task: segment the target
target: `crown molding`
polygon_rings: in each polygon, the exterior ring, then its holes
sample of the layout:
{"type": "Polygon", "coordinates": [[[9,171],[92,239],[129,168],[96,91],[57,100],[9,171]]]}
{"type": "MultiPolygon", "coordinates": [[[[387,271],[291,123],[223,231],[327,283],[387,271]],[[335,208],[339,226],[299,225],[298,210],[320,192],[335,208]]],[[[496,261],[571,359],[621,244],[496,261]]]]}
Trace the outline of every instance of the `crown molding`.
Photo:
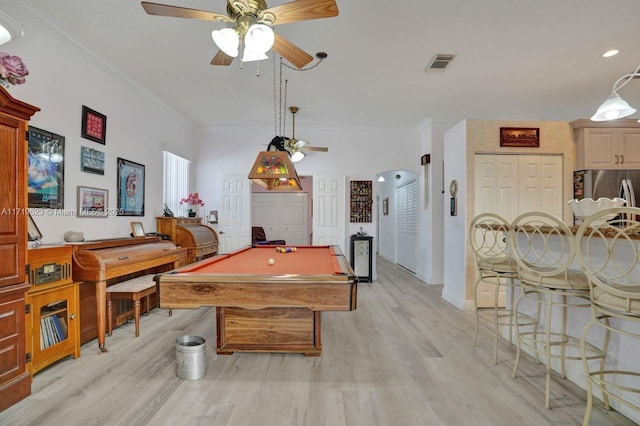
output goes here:
{"type": "Polygon", "coordinates": [[[0,4],[3,10],[12,9],[21,15],[20,19],[28,20],[52,37],[98,68],[105,71],[113,76],[114,80],[126,84],[156,104],[179,117],[186,122],[194,126],[195,124],[141,83],[117,65],[110,61],[90,45],[79,39],[78,37],[62,28],[46,16],[36,7],[25,2],[9,2],[5,0],[0,0],[0,4]]]}

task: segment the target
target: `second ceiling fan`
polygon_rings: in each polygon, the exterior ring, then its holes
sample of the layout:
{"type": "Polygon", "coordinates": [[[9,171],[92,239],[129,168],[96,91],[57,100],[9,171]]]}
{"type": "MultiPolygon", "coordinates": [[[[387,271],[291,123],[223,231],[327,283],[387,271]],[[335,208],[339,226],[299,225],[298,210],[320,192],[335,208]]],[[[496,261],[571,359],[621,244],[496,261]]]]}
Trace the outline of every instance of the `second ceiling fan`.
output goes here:
{"type": "Polygon", "coordinates": [[[284,58],[298,68],[302,68],[313,60],[312,56],[288,40],[278,34],[273,33],[269,28],[277,25],[296,22],[338,16],[338,10],[335,0],[298,0],[269,8],[264,0],[228,0],[227,15],[213,12],[170,5],[141,1],[142,6],[147,14],[227,23],[229,27],[219,31],[214,30],[212,34],[214,40],[220,49],[211,62],[212,65],[230,65],[237,54],[240,42],[245,41],[245,57],[242,61],[267,59],[258,55],[252,56],[247,60],[247,43],[251,42],[259,48],[262,42],[260,36],[273,37],[273,49],[284,58]]]}
{"type": "Polygon", "coordinates": [[[299,109],[297,106],[292,106],[288,108],[292,114],[292,137],[290,138],[277,136],[272,140],[267,149],[269,151],[286,151],[289,153],[292,162],[296,162],[305,157],[306,153],[305,151],[329,152],[327,147],[319,147],[311,146],[308,142],[301,140],[295,138],[295,116],[299,109]]]}

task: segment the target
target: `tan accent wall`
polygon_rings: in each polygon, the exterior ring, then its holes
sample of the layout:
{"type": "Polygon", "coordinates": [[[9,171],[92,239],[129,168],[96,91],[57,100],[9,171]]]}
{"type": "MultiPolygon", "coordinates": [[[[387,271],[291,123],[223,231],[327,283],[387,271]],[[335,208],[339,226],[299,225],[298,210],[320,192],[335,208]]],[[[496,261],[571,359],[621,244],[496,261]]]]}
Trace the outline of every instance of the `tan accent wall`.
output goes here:
{"type": "MultiPolygon", "coordinates": [[[[474,154],[479,153],[508,154],[563,154],[563,198],[567,201],[573,197],[573,185],[574,145],[572,131],[569,122],[551,121],[511,121],[467,119],[467,148],[466,191],[467,207],[466,228],[467,230],[475,214],[475,167],[474,154]],[[539,128],[540,148],[506,148],[500,147],[500,127],[516,127],[539,128]]],[[[473,300],[473,292],[475,281],[475,260],[472,250],[467,242],[466,247],[466,279],[465,300],[473,300]]],[[[563,211],[563,220],[572,225],[572,214],[569,205],[565,204],[563,211]]]]}

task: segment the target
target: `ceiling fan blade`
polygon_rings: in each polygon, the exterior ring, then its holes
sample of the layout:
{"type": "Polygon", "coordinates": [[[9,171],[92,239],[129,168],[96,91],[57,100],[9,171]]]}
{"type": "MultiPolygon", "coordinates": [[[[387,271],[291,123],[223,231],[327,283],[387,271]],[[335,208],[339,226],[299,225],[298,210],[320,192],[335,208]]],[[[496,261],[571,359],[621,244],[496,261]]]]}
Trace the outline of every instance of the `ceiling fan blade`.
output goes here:
{"type": "Polygon", "coordinates": [[[210,64],[212,65],[216,65],[227,66],[231,64],[234,58],[225,54],[223,51],[219,50],[217,54],[215,55],[210,64]]]}
{"type": "Polygon", "coordinates": [[[302,147],[301,150],[306,151],[313,151],[324,152],[328,152],[328,148],[326,147],[304,146],[306,147],[302,147]]]}
{"type": "Polygon", "coordinates": [[[267,9],[260,12],[258,20],[271,25],[277,25],[307,20],[331,17],[337,16],[339,12],[335,0],[297,0],[267,9]]]}
{"type": "Polygon", "coordinates": [[[298,68],[302,68],[313,60],[313,57],[283,37],[276,33],[274,33],[275,39],[273,49],[285,59],[298,68]]]}
{"type": "Polygon", "coordinates": [[[213,12],[187,8],[176,6],[147,2],[142,1],[141,4],[147,14],[171,17],[185,18],[219,22],[236,22],[232,19],[229,16],[213,12]]]}

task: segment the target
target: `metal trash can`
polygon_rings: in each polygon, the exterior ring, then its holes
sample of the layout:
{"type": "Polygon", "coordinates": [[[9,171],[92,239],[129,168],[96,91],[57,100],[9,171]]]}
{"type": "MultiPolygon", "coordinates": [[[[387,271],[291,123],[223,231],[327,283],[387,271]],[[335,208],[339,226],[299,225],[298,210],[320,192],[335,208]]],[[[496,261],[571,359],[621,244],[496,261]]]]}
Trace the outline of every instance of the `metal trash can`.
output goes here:
{"type": "Polygon", "coordinates": [[[206,372],[205,351],[205,339],[199,336],[189,335],[185,335],[177,338],[175,342],[177,367],[176,368],[176,374],[179,378],[189,380],[197,380],[204,376],[206,372]]]}

